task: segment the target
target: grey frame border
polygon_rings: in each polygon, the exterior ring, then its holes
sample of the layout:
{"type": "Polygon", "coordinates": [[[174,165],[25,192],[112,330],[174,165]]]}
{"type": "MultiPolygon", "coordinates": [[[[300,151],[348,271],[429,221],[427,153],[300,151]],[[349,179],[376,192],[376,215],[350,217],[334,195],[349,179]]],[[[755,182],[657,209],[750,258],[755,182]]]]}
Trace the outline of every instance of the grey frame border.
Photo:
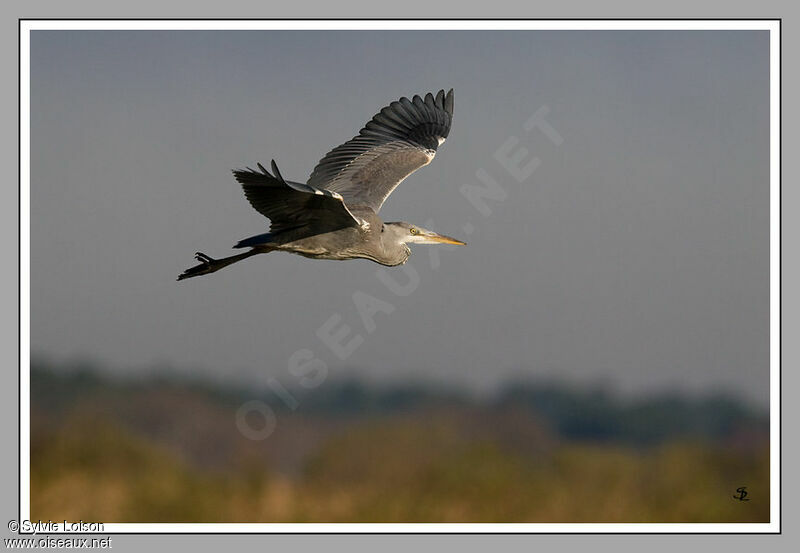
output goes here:
{"type": "MultiPolygon", "coordinates": [[[[781,144],[778,154],[779,164],[779,196],[783,198],[783,18],[746,17],[716,18],[703,17],[695,18],[626,18],[622,17],[594,18],[524,18],[503,17],[499,18],[355,18],[351,17],[331,18],[300,18],[296,17],[258,18],[237,17],[229,18],[177,18],[173,17],[155,18],[114,18],[66,17],[26,18],[17,18],[17,110],[18,114],[17,145],[18,149],[17,248],[17,331],[21,331],[21,187],[22,152],[21,147],[21,50],[22,22],[27,21],[354,21],[503,21],[507,20],[528,21],[649,21],[653,20],[676,21],[766,21],[777,22],[780,34],[779,67],[781,86],[778,92],[780,117],[778,133],[781,144]]],[[[520,532],[464,532],[450,531],[428,532],[206,532],[102,532],[107,536],[142,536],[165,535],[221,536],[258,535],[268,536],[299,535],[311,536],[358,535],[372,536],[391,535],[568,535],[589,536],[622,535],[644,536],[651,535],[669,536],[694,535],[726,536],[763,535],[783,535],[784,494],[782,489],[779,500],[780,510],[777,531],[751,532],[520,532]]],[[[782,318],[782,305],[779,301],[778,316],[779,326],[777,330],[779,347],[778,374],[778,384],[781,398],[778,425],[778,460],[780,481],[783,486],[783,392],[782,369],[783,365],[782,318]]],[[[20,332],[17,343],[18,366],[17,445],[17,502],[18,520],[21,520],[21,491],[19,485],[21,474],[21,384],[22,366],[21,361],[22,341],[20,332]]],[[[779,230],[778,266],[779,296],[783,300],[782,263],[783,226],[779,230]]],[[[61,535],[56,532],[37,532],[41,535],[61,535]]],[[[77,537],[92,534],[70,534],[77,537]]],[[[783,213],[782,202],[778,210],[783,213]]],[[[776,146],[771,144],[770,149],[776,146]]]]}

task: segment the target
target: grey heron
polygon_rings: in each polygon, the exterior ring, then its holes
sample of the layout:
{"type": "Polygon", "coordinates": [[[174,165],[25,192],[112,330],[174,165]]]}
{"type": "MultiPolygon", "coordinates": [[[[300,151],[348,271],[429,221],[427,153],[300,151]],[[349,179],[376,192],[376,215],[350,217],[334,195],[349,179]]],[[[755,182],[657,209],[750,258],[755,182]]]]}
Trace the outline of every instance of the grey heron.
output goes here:
{"type": "Polygon", "coordinates": [[[448,136],[451,126],[454,101],[452,88],[447,94],[442,89],[435,95],[403,97],[385,107],[362,128],[357,136],[332,150],[321,159],[306,184],[285,180],[273,159],[270,172],[259,163],[257,169],[233,170],[234,177],[241,185],[251,206],[271,221],[269,232],[241,240],[233,248],[249,248],[247,252],[220,259],[214,259],[200,252],[194,256],[201,263],[184,271],[177,280],[208,274],[254,255],[276,251],[286,251],[311,258],[341,260],[364,258],[390,267],[406,263],[411,252],[407,244],[466,244],[461,241],[406,222],[383,222],[377,214],[388,196],[409,175],[432,161],[438,149],[448,136]]]}

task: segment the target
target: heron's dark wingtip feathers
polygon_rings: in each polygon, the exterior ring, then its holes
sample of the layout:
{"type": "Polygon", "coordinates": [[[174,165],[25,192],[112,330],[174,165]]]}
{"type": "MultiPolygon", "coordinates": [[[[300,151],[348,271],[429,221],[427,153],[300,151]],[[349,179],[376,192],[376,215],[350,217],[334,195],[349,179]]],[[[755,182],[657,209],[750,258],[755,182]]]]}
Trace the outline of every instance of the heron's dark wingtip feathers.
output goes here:
{"type": "Polygon", "coordinates": [[[443,89],[441,89],[441,90],[437,92],[435,99],[435,104],[438,108],[443,109],[444,109],[444,98],[445,94],[443,89]]]}
{"type": "Polygon", "coordinates": [[[258,171],[248,166],[244,169],[233,169],[232,172],[236,181],[244,187],[253,186],[275,185],[276,183],[284,184],[282,180],[278,179],[271,174],[261,163],[256,163],[258,171]]]}
{"type": "Polygon", "coordinates": [[[244,169],[233,169],[232,172],[234,177],[237,182],[243,185],[249,180],[248,175],[255,173],[249,166],[244,169]]]}
{"type": "Polygon", "coordinates": [[[284,178],[282,176],[280,172],[274,159],[272,160],[271,161],[271,167],[273,171],[275,178],[280,181],[284,183],[286,182],[284,178]]]}
{"type": "Polygon", "coordinates": [[[273,177],[264,167],[261,163],[257,163],[257,166],[263,175],[271,177],[273,177]]]}
{"type": "Polygon", "coordinates": [[[409,98],[404,96],[386,106],[369,121],[361,130],[359,136],[367,138],[409,140],[418,143],[424,148],[436,150],[441,140],[448,137],[452,120],[453,102],[453,88],[446,92],[441,88],[435,95],[429,91],[423,96],[416,94],[409,98]]]}
{"type": "Polygon", "coordinates": [[[273,185],[277,183],[288,186],[288,184],[282,176],[274,160],[271,161],[272,174],[260,163],[255,164],[259,170],[255,170],[248,166],[245,170],[237,169],[232,170],[235,180],[244,186],[273,185]]]}
{"type": "Polygon", "coordinates": [[[424,101],[427,106],[432,109],[435,109],[436,105],[435,104],[435,100],[433,94],[429,92],[425,96],[424,101]]]}
{"type": "MultiPolygon", "coordinates": [[[[272,233],[295,229],[314,222],[322,216],[331,222],[343,226],[354,225],[358,223],[339,196],[324,193],[304,184],[284,180],[274,160],[271,161],[273,175],[261,164],[257,163],[258,170],[232,170],[236,180],[242,187],[245,197],[255,210],[270,219],[272,233]]],[[[239,243],[235,247],[245,247],[246,243],[239,243]]]]}

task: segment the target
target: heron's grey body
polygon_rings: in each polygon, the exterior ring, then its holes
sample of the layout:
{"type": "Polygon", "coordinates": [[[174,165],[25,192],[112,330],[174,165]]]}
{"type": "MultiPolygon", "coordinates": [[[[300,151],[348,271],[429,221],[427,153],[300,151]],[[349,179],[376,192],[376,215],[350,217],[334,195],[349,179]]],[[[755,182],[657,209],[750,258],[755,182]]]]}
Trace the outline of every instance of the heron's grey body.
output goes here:
{"type": "Polygon", "coordinates": [[[383,265],[392,266],[404,263],[410,255],[410,250],[402,241],[403,232],[394,223],[384,223],[376,214],[366,211],[354,213],[364,221],[364,224],[321,233],[308,237],[295,238],[291,236],[280,236],[266,246],[271,249],[292,252],[309,258],[339,260],[362,258],[371,260],[383,265]]]}
{"type": "Polygon", "coordinates": [[[445,94],[442,89],[435,97],[429,93],[424,97],[402,98],[381,110],[354,138],[331,151],[321,160],[306,183],[284,180],[273,160],[271,173],[258,163],[258,170],[235,170],[234,175],[252,206],[271,220],[270,232],[240,241],[234,248],[252,248],[247,252],[217,260],[198,252],[195,257],[202,263],[181,273],[178,280],[210,273],[259,253],[286,251],[310,258],[340,260],[364,258],[388,266],[404,264],[411,253],[407,243],[464,243],[405,222],[383,222],[377,214],[385,199],[410,173],[431,162],[438,148],[448,136],[453,115],[453,90],[445,94]]]}

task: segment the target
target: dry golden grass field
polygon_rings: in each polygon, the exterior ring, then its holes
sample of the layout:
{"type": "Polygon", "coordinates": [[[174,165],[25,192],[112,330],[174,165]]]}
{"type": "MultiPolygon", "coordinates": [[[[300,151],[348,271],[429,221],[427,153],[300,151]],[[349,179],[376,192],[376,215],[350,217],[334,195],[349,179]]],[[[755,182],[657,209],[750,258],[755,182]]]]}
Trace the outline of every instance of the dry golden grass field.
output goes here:
{"type": "Polygon", "coordinates": [[[764,522],[769,520],[769,454],[762,423],[740,422],[713,439],[685,432],[644,444],[622,440],[566,437],[546,419],[523,407],[504,407],[436,400],[386,411],[281,413],[275,435],[259,443],[240,436],[234,424],[235,403],[197,388],[158,383],[143,385],[90,384],[84,394],[58,380],[53,387],[62,391],[60,402],[49,400],[46,376],[35,380],[32,425],[31,519],[118,522],[764,522]],[[741,502],[732,498],[739,486],[747,486],[750,501],[741,502]]]}

